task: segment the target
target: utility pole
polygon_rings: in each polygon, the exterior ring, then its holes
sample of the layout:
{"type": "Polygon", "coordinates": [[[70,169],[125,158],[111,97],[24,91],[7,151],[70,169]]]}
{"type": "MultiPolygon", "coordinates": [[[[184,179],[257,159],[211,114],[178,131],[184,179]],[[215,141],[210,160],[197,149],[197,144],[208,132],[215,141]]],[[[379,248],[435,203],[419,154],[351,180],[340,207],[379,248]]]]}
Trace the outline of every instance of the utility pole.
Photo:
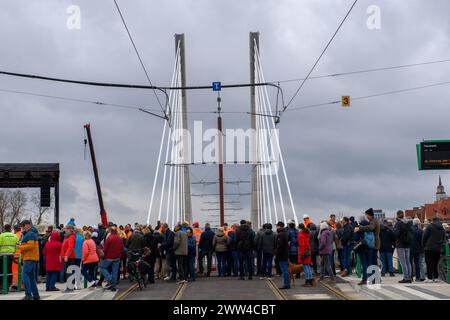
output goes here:
{"type": "MultiPolygon", "coordinates": [[[[182,145],[183,151],[182,157],[183,159],[183,163],[187,163],[189,158],[189,143],[187,137],[187,107],[186,90],[182,89],[181,93],[182,109],[182,123],[183,135],[182,137],[183,141],[182,145]]],[[[184,211],[185,219],[191,223],[192,223],[192,207],[191,200],[190,181],[189,168],[187,165],[183,165],[184,197],[184,211]]],[[[179,45],[180,51],[180,62],[181,84],[182,87],[186,87],[186,72],[185,49],[185,45],[184,34],[175,34],[175,53],[179,45]]]]}
{"type": "MultiPolygon", "coordinates": [[[[251,200],[251,220],[254,226],[259,227],[261,223],[258,218],[259,214],[258,209],[259,189],[258,184],[258,172],[257,168],[258,164],[252,165],[251,191],[252,195],[251,200]]],[[[251,85],[250,90],[250,101],[251,107],[250,111],[251,115],[251,129],[252,133],[251,138],[251,147],[250,162],[257,162],[257,147],[256,124],[256,102],[255,87],[251,85]]],[[[250,61],[250,83],[253,84],[255,83],[255,46],[257,46],[259,52],[259,32],[250,32],[249,37],[250,61]]]]}
{"type": "Polygon", "coordinates": [[[223,140],[222,129],[221,106],[220,107],[221,100],[220,96],[220,92],[219,90],[217,99],[218,109],[218,152],[219,160],[218,158],[219,163],[218,168],[219,166],[219,187],[220,199],[219,197],[220,205],[220,226],[224,226],[225,220],[224,222],[225,217],[224,210],[225,212],[224,205],[224,192],[223,169],[223,156],[222,152],[223,152],[222,148],[223,140]]]}

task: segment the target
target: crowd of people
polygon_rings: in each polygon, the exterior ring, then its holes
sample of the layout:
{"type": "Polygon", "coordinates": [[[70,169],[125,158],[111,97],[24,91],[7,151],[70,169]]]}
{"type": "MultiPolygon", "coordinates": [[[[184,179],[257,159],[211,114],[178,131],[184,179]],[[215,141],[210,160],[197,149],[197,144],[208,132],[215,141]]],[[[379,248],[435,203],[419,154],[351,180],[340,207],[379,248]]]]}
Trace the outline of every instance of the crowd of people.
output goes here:
{"type": "MultiPolygon", "coordinates": [[[[354,272],[359,260],[362,273],[359,285],[367,285],[369,265],[381,265],[381,276],[394,276],[393,255],[396,249],[403,276],[399,283],[411,283],[414,277],[416,281],[435,281],[438,277],[437,265],[450,234],[436,217],[425,228],[419,219],[407,219],[402,211],[397,212],[396,221],[375,219],[373,208],[367,210],[357,220],[353,217],[344,217],[338,221],[335,214],[315,225],[307,214],[303,216],[303,222],[297,225],[295,221],[279,222],[274,226],[267,222],[258,230],[253,230],[251,221],[241,220],[239,224],[225,225],[215,230],[207,223],[201,229],[198,223],[178,222],[172,231],[168,224],[158,222],[156,226],[135,223],[133,227],[129,224],[125,226],[113,224],[77,227],[74,217],[64,226],[49,226],[44,235],[40,236],[30,221],[25,220],[13,228],[9,225],[4,225],[4,231],[0,236],[0,254],[7,256],[8,289],[14,290],[20,285],[14,277],[17,267],[17,261],[14,254],[21,253],[23,262],[22,273],[25,300],[40,300],[37,284],[38,275],[45,276],[46,291],[59,291],[55,283],[67,281],[67,269],[73,265],[79,266],[89,288],[102,287],[106,290],[116,291],[118,281],[127,277],[133,280],[130,274],[129,263],[134,253],[142,259],[140,273],[150,285],[156,280],[185,282],[196,280],[197,276],[211,277],[214,254],[216,258],[216,272],[219,277],[236,277],[241,280],[257,278],[263,279],[270,278],[275,274],[283,278],[283,286],[279,289],[290,289],[291,283],[289,265],[302,265],[302,271],[295,275],[298,279],[304,274],[304,287],[313,287],[316,279],[334,281],[338,271],[343,278],[354,272]]],[[[68,285],[64,292],[81,289],[76,282],[73,289],[68,285]]]]}

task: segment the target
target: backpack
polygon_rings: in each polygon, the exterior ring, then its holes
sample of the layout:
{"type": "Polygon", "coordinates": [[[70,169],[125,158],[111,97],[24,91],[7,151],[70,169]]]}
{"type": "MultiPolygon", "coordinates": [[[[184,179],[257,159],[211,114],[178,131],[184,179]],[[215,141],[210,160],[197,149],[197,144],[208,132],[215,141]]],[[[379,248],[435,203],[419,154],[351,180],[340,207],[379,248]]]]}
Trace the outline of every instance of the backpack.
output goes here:
{"type": "Polygon", "coordinates": [[[402,242],[407,245],[410,245],[412,242],[414,237],[412,229],[410,224],[408,223],[409,224],[405,224],[401,230],[399,237],[402,242]]]}
{"type": "Polygon", "coordinates": [[[374,232],[367,232],[364,234],[364,238],[367,244],[368,248],[374,249],[375,247],[375,239],[374,232]]]}

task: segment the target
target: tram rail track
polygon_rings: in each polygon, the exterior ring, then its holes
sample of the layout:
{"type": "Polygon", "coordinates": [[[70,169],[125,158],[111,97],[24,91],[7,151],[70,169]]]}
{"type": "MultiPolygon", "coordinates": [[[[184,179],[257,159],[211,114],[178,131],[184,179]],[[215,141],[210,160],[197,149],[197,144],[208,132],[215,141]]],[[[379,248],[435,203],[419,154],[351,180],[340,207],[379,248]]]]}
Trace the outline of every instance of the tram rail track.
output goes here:
{"type": "Polygon", "coordinates": [[[115,297],[114,296],[114,300],[125,300],[125,298],[129,296],[132,293],[138,288],[138,283],[134,283],[134,284],[124,291],[115,297]]]}
{"type": "Polygon", "coordinates": [[[339,289],[331,285],[330,284],[320,280],[319,280],[315,282],[319,284],[341,300],[353,300],[352,298],[343,292],[339,289]]]}
{"type": "Polygon", "coordinates": [[[174,294],[171,299],[172,300],[181,300],[183,294],[187,286],[187,282],[180,283],[176,290],[174,294]]]}
{"type": "Polygon", "coordinates": [[[272,279],[266,279],[266,283],[268,286],[272,291],[277,298],[277,300],[288,300],[288,299],[285,294],[281,291],[273,281],[272,279]]]}

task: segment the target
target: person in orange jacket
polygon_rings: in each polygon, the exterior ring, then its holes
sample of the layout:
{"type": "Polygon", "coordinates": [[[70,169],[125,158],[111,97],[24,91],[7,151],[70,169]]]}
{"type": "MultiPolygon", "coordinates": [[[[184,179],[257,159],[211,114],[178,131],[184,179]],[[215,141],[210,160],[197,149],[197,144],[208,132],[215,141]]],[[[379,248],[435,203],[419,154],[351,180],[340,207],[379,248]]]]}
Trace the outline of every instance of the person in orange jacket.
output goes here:
{"type": "Polygon", "coordinates": [[[303,216],[303,222],[304,220],[303,224],[304,224],[306,228],[309,228],[309,225],[313,222],[310,219],[309,215],[305,214],[303,216]]]}
{"type": "Polygon", "coordinates": [[[331,213],[330,218],[327,222],[330,227],[334,230],[336,230],[336,215],[331,213]]]}
{"type": "Polygon", "coordinates": [[[37,286],[37,279],[39,256],[40,258],[39,249],[38,232],[34,226],[32,226],[31,221],[27,220],[23,220],[21,223],[22,231],[22,236],[20,242],[20,248],[23,255],[23,266],[22,273],[23,281],[25,289],[25,297],[21,300],[40,300],[39,292],[37,286]]]}
{"type": "Polygon", "coordinates": [[[224,223],[223,227],[224,229],[224,233],[227,237],[228,235],[228,233],[230,230],[227,223],[224,223]]]}

